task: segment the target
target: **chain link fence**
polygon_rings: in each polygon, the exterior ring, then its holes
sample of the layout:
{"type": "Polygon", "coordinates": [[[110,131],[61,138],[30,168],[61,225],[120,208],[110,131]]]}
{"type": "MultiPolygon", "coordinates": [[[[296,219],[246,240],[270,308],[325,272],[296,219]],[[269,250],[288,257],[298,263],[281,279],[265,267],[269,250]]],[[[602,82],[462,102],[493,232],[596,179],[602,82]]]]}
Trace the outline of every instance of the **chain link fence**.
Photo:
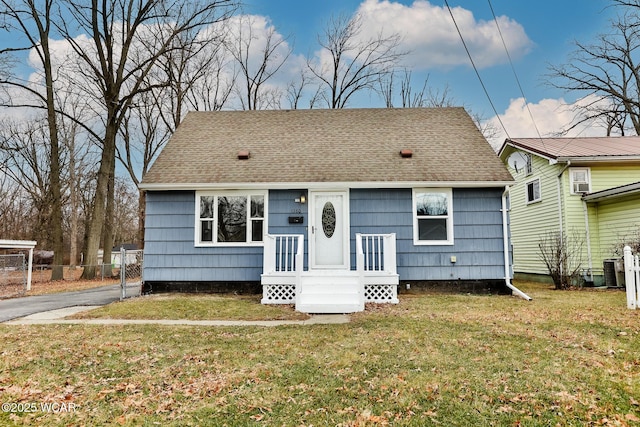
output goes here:
{"type": "Polygon", "coordinates": [[[24,254],[13,254],[9,255],[0,255],[0,298],[6,298],[24,295],[27,290],[27,268],[24,254]]]}
{"type": "Polygon", "coordinates": [[[126,250],[123,248],[120,252],[114,254],[114,266],[119,267],[121,291],[121,299],[137,296],[141,295],[142,283],[143,250],[126,250]]]}
{"type": "MultiPolygon", "coordinates": [[[[112,282],[120,278],[119,268],[114,268],[114,264],[100,264],[96,266],[96,276],[95,280],[103,282],[112,282]]],[[[57,266],[46,264],[34,264],[32,268],[32,283],[39,283],[51,281],[53,269],[57,266]]],[[[76,281],[80,280],[85,265],[64,265],[57,267],[62,267],[62,280],[69,281],[76,281]]]]}
{"type": "Polygon", "coordinates": [[[111,264],[100,264],[96,266],[96,278],[87,282],[80,278],[86,265],[69,265],[59,266],[48,264],[36,264],[32,265],[31,291],[27,291],[28,267],[25,254],[0,255],[0,299],[22,296],[28,293],[39,294],[53,291],[58,292],[70,291],[99,286],[120,284],[122,299],[141,295],[142,284],[143,250],[123,250],[112,253],[111,264]],[[59,274],[61,268],[62,280],[52,280],[52,274],[55,270],[59,274]]]}

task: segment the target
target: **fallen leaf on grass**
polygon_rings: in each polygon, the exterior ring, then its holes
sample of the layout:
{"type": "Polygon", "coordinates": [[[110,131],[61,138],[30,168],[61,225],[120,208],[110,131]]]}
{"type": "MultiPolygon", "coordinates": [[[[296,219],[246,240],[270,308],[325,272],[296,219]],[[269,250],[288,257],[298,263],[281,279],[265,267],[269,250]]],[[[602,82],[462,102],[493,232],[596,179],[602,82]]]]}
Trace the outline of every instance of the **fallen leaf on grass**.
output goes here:
{"type": "Polygon", "coordinates": [[[630,414],[626,414],[625,417],[626,420],[636,422],[640,421],[640,418],[637,416],[633,414],[629,413],[630,414]]]}

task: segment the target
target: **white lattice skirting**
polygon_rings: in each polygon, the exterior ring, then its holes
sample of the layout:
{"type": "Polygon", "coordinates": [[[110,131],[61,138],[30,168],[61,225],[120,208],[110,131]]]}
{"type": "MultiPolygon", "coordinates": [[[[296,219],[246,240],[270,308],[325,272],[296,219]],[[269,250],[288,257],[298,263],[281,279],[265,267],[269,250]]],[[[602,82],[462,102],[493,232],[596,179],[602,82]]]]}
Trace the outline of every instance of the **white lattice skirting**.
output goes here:
{"type": "Polygon", "coordinates": [[[374,284],[369,285],[365,285],[365,302],[370,303],[398,303],[397,294],[397,285],[391,284],[382,284],[378,285],[374,284]]]}
{"type": "MultiPolygon", "coordinates": [[[[295,285],[289,284],[269,284],[263,286],[263,293],[262,304],[295,304],[295,285]]],[[[378,285],[373,284],[371,285],[365,285],[365,302],[370,303],[398,303],[397,294],[397,285],[384,284],[378,285]]]]}
{"type": "Polygon", "coordinates": [[[295,304],[295,285],[289,284],[270,284],[268,285],[263,285],[263,293],[262,304],[295,304]]]}

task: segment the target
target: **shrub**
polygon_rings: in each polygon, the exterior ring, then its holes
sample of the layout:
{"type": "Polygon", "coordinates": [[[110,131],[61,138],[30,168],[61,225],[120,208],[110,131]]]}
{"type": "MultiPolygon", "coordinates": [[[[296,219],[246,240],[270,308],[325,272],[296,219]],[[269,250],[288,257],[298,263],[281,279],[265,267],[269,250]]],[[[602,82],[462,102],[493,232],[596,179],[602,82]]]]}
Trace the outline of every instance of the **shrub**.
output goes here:
{"type": "Polygon", "coordinates": [[[576,284],[581,285],[583,280],[580,275],[581,261],[581,256],[585,238],[584,234],[574,230],[570,239],[564,232],[556,231],[552,231],[540,236],[538,244],[540,258],[544,262],[553,281],[556,289],[567,289],[576,284]]]}

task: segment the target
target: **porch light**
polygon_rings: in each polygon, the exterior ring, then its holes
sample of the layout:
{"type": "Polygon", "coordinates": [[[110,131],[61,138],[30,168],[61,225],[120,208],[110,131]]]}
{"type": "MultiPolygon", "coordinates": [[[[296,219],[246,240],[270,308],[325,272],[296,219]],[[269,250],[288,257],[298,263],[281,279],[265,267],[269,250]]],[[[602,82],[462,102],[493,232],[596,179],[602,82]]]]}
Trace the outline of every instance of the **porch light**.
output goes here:
{"type": "Polygon", "coordinates": [[[299,198],[296,198],[295,201],[297,203],[305,204],[306,202],[306,196],[304,193],[300,195],[299,198]]]}

